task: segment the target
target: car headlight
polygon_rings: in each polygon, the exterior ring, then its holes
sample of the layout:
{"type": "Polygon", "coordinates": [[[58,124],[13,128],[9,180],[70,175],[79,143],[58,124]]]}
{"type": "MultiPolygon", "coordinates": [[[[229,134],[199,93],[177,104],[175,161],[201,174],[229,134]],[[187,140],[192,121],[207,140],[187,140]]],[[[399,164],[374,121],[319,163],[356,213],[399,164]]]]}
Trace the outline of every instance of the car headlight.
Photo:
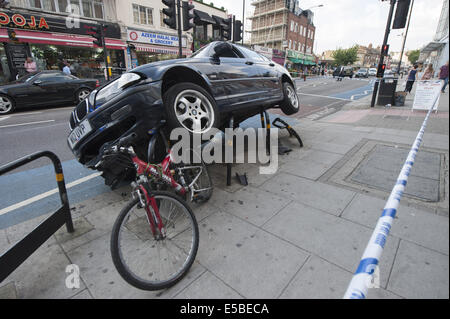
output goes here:
{"type": "Polygon", "coordinates": [[[135,73],[125,73],[120,77],[97,92],[96,96],[94,97],[95,103],[100,105],[121,93],[124,89],[142,80],[141,76],[135,73]]]}

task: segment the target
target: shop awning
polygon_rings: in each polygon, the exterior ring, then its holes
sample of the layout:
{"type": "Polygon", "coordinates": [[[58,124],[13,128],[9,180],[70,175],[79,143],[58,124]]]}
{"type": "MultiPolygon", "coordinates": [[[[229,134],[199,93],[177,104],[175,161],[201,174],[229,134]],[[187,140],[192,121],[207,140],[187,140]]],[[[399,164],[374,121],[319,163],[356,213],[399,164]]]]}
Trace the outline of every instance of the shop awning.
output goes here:
{"type": "MultiPolygon", "coordinates": [[[[16,30],[16,34],[19,42],[26,43],[57,45],[79,47],[94,48],[93,42],[94,38],[89,36],[75,35],[69,34],[51,33],[34,31],[16,30]]],[[[123,50],[127,48],[127,45],[122,41],[118,39],[112,39],[106,38],[106,45],[108,49],[112,49],[123,50]]],[[[9,38],[6,29],[1,28],[0,31],[0,41],[5,42],[9,42],[9,38]]]]}
{"type": "MultiPolygon", "coordinates": [[[[136,51],[143,52],[149,52],[167,54],[178,54],[178,48],[176,47],[168,47],[152,45],[139,43],[131,43],[135,46],[136,50],[136,51]]],[[[193,52],[189,49],[183,48],[183,55],[189,55],[193,52]]]]}
{"type": "Polygon", "coordinates": [[[438,42],[431,42],[421,50],[421,53],[430,53],[436,51],[440,49],[446,45],[446,43],[438,42]]]}
{"type": "Polygon", "coordinates": [[[214,24],[223,28],[226,28],[228,25],[225,23],[223,18],[213,15],[212,14],[212,18],[213,18],[215,22],[214,24]]]}
{"type": "Polygon", "coordinates": [[[301,59],[290,57],[288,59],[295,64],[303,64],[303,60],[301,59]]]}
{"type": "Polygon", "coordinates": [[[195,17],[194,19],[196,24],[216,24],[215,20],[207,13],[199,10],[195,10],[194,8],[194,13],[195,17]]]}

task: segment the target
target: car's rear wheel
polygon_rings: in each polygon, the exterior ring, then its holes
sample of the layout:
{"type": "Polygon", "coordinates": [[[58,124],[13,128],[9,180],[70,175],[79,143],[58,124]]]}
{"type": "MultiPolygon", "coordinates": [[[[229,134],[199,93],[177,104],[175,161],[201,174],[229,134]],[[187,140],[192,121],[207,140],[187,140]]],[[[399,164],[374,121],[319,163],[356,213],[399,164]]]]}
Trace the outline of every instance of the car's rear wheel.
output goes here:
{"type": "Polygon", "coordinates": [[[91,91],[92,90],[85,88],[81,88],[83,89],[78,90],[76,94],[76,102],[78,102],[79,103],[84,101],[90,95],[91,91]]]}
{"type": "Polygon", "coordinates": [[[15,104],[12,98],[6,95],[4,95],[0,94],[0,115],[9,114],[13,112],[15,108],[15,104]]]}
{"type": "Polygon", "coordinates": [[[291,83],[287,82],[286,81],[283,85],[284,99],[280,105],[281,110],[287,115],[291,115],[297,113],[299,110],[300,104],[299,99],[294,87],[291,83]]]}
{"type": "Polygon", "coordinates": [[[198,85],[186,82],[177,84],[172,87],[165,93],[163,98],[168,118],[168,123],[171,128],[183,128],[192,134],[208,134],[214,128],[218,128],[220,121],[220,114],[216,103],[213,97],[204,89],[198,85]]]}

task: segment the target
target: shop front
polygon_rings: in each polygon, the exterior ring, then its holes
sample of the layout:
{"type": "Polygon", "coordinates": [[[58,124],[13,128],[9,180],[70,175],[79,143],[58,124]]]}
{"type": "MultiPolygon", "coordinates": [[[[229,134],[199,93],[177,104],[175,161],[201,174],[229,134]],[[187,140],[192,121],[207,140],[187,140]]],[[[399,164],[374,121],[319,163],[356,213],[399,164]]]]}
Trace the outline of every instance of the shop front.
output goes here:
{"type": "MultiPolygon", "coordinates": [[[[8,81],[13,80],[18,76],[26,74],[24,63],[27,57],[32,57],[36,63],[38,70],[61,70],[65,62],[69,63],[73,74],[83,78],[95,78],[103,80],[105,76],[104,54],[103,49],[96,47],[93,43],[94,38],[90,36],[93,26],[98,28],[99,24],[93,21],[82,20],[76,25],[68,27],[67,17],[61,16],[54,16],[7,11],[0,11],[0,45],[1,60],[0,81],[8,81]]],[[[106,46],[111,59],[114,74],[119,74],[125,70],[125,56],[127,45],[121,40],[120,25],[104,22],[107,26],[106,35],[106,46]]]]}
{"type": "MultiPolygon", "coordinates": [[[[127,53],[127,59],[132,69],[138,66],[154,62],[178,58],[179,44],[177,36],[162,33],[145,31],[129,28],[127,31],[128,48],[127,53]]],[[[191,55],[192,51],[187,48],[187,41],[184,36],[182,39],[182,55],[185,57],[191,55]]]]}

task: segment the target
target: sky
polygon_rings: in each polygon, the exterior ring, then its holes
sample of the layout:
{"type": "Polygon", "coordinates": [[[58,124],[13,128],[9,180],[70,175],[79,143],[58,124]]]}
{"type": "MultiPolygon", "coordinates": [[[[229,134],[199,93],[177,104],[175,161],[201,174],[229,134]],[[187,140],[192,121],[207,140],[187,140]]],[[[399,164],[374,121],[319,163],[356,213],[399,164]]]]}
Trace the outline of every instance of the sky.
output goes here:
{"type": "MultiPolygon", "coordinates": [[[[339,48],[348,48],[355,44],[366,45],[372,43],[375,47],[382,44],[389,12],[390,1],[372,0],[299,0],[301,9],[307,9],[322,4],[323,7],[311,9],[315,13],[314,22],[316,29],[316,43],[313,51],[318,55],[326,50],[333,50],[339,48]]],[[[411,22],[406,45],[406,51],[421,48],[432,40],[436,31],[442,7],[443,0],[415,0],[411,22]]],[[[231,14],[235,14],[237,19],[241,19],[243,10],[243,0],[223,0],[222,4],[231,14]]],[[[389,38],[390,52],[400,52],[402,43],[402,34],[405,29],[392,30],[389,38]]],[[[254,8],[251,4],[252,0],[246,0],[246,16],[250,15],[254,8]]],[[[251,28],[250,21],[247,21],[247,29],[251,28]]],[[[247,34],[248,40],[251,34],[247,34]]]]}

